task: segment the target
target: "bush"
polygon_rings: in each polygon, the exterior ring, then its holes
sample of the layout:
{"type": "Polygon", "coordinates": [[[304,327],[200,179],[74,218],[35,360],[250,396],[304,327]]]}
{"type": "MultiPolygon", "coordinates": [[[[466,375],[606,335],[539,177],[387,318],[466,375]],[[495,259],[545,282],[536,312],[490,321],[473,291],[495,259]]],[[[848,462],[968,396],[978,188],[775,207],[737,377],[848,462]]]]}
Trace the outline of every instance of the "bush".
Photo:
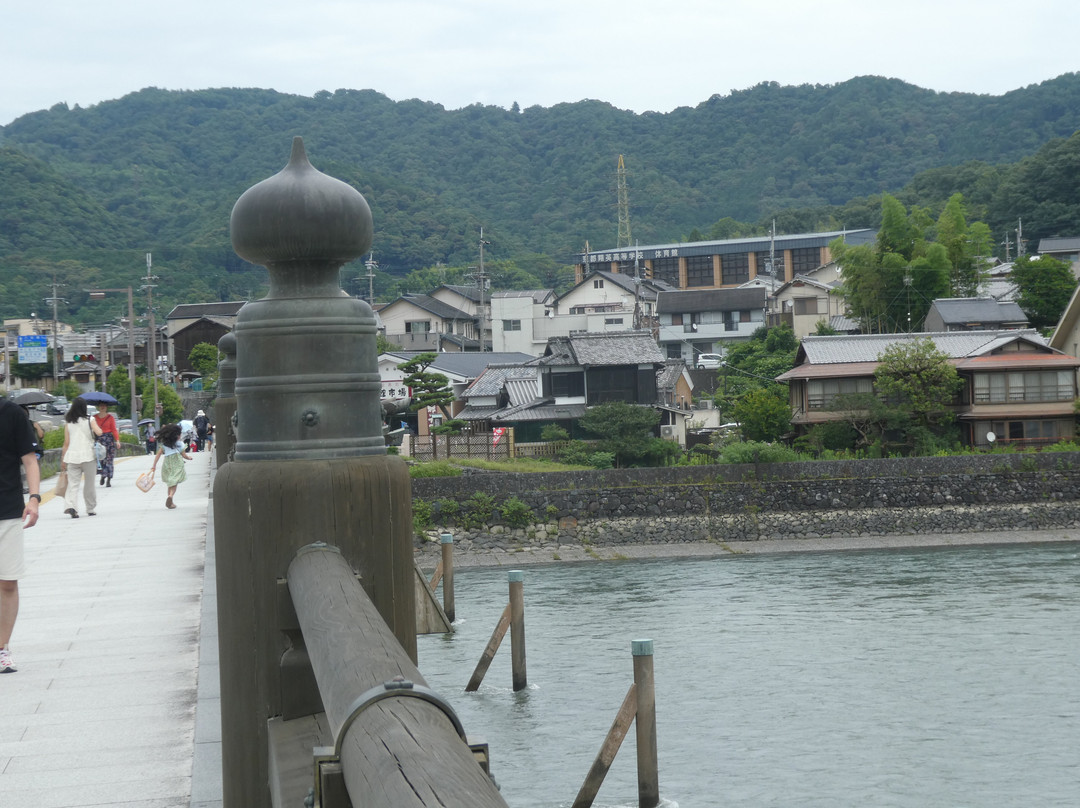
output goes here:
{"type": "Polygon", "coordinates": [[[588,457],[587,464],[596,469],[610,469],[614,467],[615,455],[613,452],[594,452],[588,457]]]}
{"type": "Polygon", "coordinates": [[[410,478],[447,477],[461,476],[463,470],[444,460],[413,464],[409,466],[410,478]]]}
{"type": "Polygon", "coordinates": [[[432,526],[432,508],[431,503],[419,498],[414,498],[412,503],[413,523],[413,528],[416,533],[421,533],[432,526]]]}
{"type": "Polygon", "coordinates": [[[583,466],[589,464],[590,447],[584,441],[576,440],[568,443],[559,453],[559,459],[566,464],[583,466]]]}
{"type": "Polygon", "coordinates": [[[51,430],[45,432],[43,442],[43,449],[58,449],[63,447],[64,437],[65,432],[63,427],[51,430]]]}
{"type": "Polygon", "coordinates": [[[495,500],[493,496],[482,492],[475,492],[464,504],[464,511],[461,515],[461,524],[467,528],[473,528],[491,523],[495,510],[495,500]]]}
{"type": "Polygon", "coordinates": [[[514,528],[523,528],[535,521],[533,512],[528,505],[516,497],[512,496],[499,508],[503,522],[508,526],[514,528]]]}
{"type": "Polygon", "coordinates": [[[768,463],[791,462],[806,460],[806,456],[800,454],[791,448],[778,444],[747,441],[728,444],[721,449],[719,462],[736,464],[755,463],[768,463]]]}
{"type": "Polygon", "coordinates": [[[445,524],[453,523],[457,518],[459,511],[459,503],[455,500],[444,498],[440,498],[436,503],[436,512],[438,513],[440,521],[445,524]]]}
{"type": "Polygon", "coordinates": [[[556,424],[547,424],[541,430],[540,436],[542,441],[549,442],[561,442],[569,439],[569,434],[566,429],[556,424]]]}

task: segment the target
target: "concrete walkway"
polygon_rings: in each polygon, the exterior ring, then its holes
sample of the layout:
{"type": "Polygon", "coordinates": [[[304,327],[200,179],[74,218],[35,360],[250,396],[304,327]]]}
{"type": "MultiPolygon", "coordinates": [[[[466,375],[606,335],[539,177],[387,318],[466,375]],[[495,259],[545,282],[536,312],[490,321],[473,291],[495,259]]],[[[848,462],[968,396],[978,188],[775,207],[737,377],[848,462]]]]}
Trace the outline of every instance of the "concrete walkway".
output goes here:
{"type": "Polygon", "coordinates": [[[119,459],[112,488],[98,487],[97,516],[70,519],[61,501],[49,495],[53,481],[46,481],[39,523],[25,534],[28,571],[20,586],[20,612],[11,645],[18,672],[0,676],[0,804],[56,808],[63,806],[121,806],[125,808],[213,808],[221,805],[220,744],[216,620],[210,500],[211,453],[196,453],[186,467],[188,478],[178,489],[175,511],[165,509],[166,487],[160,482],[146,495],[133,485],[137,475],[151,466],[150,456],[119,459]]]}

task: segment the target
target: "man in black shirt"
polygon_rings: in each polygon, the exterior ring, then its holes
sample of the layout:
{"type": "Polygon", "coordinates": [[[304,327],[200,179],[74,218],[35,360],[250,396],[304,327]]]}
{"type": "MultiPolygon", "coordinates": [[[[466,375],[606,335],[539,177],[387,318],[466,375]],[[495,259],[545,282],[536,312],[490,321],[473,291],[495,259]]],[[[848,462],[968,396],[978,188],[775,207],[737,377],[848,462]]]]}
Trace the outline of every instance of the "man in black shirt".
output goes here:
{"type": "Polygon", "coordinates": [[[23,530],[36,524],[40,499],[40,473],[36,455],[37,446],[29,420],[21,408],[7,399],[0,399],[0,674],[15,672],[16,668],[10,653],[9,644],[19,607],[18,579],[24,573],[23,542],[23,530]],[[20,467],[25,469],[29,499],[24,505],[20,467]]]}

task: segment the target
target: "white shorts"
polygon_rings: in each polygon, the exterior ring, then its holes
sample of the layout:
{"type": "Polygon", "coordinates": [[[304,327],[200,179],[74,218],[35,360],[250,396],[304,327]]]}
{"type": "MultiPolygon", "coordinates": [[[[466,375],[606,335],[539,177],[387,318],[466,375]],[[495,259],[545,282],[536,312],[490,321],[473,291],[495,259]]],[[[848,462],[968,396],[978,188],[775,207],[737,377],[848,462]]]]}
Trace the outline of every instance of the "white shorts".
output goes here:
{"type": "Polygon", "coordinates": [[[24,531],[21,519],[0,520],[0,580],[19,580],[25,573],[23,535],[24,531]]]}

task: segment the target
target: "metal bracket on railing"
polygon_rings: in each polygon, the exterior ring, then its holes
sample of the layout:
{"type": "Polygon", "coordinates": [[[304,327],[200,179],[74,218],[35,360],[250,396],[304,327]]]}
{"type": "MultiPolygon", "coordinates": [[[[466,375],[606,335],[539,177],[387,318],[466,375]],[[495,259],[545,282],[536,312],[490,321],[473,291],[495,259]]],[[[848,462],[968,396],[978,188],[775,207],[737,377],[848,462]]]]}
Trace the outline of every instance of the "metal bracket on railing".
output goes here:
{"type": "Polygon", "coordinates": [[[464,728],[451,705],[434,691],[398,676],[361,694],[350,707],[347,716],[340,726],[333,747],[317,747],[313,750],[315,769],[315,785],[311,800],[316,808],[349,808],[351,804],[345,791],[340,759],[342,744],[351,726],[363,712],[374,704],[387,699],[400,697],[421,699],[438,707],[450,720],[459,736],[469,745],[482,768],[489,774],[487,743],[469,744],[464,728]]]}
{"type": "Polygon", "coordinates": [[[466,735],[463,727],[452,706],[436,693],[428,688],[414,683],[399,676],[394,679],[372,688],[360,695],[349,708],[348,715],[342,723],[335,740],[334,753],[336,757],[340,757],[341,745],[350,727],[360,714],[375,703],[391,698],[402,697],[418,698],[435,705],[448,717],[461,738],[466,741],[466,735]]]}

